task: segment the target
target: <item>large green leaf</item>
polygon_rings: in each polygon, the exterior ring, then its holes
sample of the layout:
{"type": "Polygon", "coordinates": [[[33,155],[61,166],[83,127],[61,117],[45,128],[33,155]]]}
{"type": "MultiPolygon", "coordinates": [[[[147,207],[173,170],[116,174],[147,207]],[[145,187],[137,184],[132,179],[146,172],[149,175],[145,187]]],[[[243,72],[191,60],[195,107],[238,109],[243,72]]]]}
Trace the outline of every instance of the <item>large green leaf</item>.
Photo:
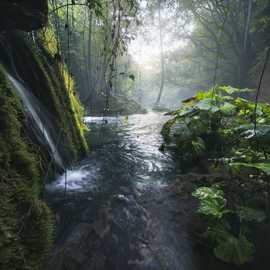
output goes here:
{"type": "Polygon", "coordinates": [[[270,163],[251,163],[237,162],[233,162],[235,163],[230,163],[230,166],[235,167],[242,167],[240,166],[246,167],[255,168],[262,171],[268,175],[270,175],[270,163]]]}
{"type": "Polygon", "coordinates": [[[201,100],[196,104],[196,108],[198,108],[200,110],[216,112],[220,110],[219,109],[215,104],[215,101],[211,98],[206,98],[201,100]]]}
{"type": "Polygon", "coordinates": [[[192,140],[191,144],[194,152],[196,155],[200,155],[205,152],[206,148],[204,141],[199,136],[196,140],[192,140]]]}
{"type": "Polygon", "coordinates": [[[254,138],[256,135],[256,137],[261,139],[265,138],[270,138],[270,125],[257,125],[256,129],[256,133],[254,129],[254,124],[253,127],[250,129],[248,129],[241,134],[243,136],[248,139],[254,138]]]}
{"type": "Polygon", "coordinates": [[[232,263],[238,265],[242,265],[247,263],[251,261],[253,257],[254,251],[254,247],[253,245],[245,236],[241,235],[237,238],[232,235],[231,236],[226,238],[218,244],[214,251],[215,256],[221,260],[227,263],[232,263]]]}
{"type": "Polygon", "coordinates": [[[230,95],[240,93],[245,93],[253,91],[252,89],[247,89],[249,88],[242,89],[236,88],[229,86],[221,86],[217,89],[222,90],[220,91],[230,95]]]}
{"type": "Polygon", "coordinates": [[[200,213],[207,216],[211,216],[217,219],[221,219],[222,218],[224,214],[228,212],[225,208],[227,202],[225,198],[224,199],[224,195],[223,191],[218,189],[214,187],[201,187],[197,189],[191,194],[195,197],[199,199],[200,203],[198,211],[200,213]]]}
{"type": "Polygon", "coordinates": [[[227,115],[231,115],[235,113],[237,108],[236,106],[228,102],[225,102],[220,108],[221,112],[222,112],[227,115]]]}

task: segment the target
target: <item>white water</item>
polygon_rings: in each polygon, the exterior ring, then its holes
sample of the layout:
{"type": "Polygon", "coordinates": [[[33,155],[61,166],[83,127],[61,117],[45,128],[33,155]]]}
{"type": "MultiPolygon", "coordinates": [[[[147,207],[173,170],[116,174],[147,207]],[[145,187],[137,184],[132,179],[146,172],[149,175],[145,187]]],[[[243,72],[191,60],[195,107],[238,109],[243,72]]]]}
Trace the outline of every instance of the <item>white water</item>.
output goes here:
{"type": "Polygon", "coordinates": [[[34,121],[37,127],[43,136],[45,140],[51,151],[51,154],[53,158],[57,165],[64,169],[63,161],[62,160],[55,144],[51,137],[51,136],[45,125],[46,124],[42,122],[37,109],[36,110],[36,105],[34,101],[34,98],[29,91],[25,88],[23,84],[9,74],[7,74],[7,77],[14,87],[18,95],[21,99],[27,111],[30,115],[34,121]]]}
{"type": "Polygon", "coordinates": [[[83,118],[84,122],[90,124],[94,123],[98,124],[103,123],[111,123],[122,122],[120,121],[124,119],[124,117],[123,116],[119,117],[110,116],[98,117],[100,116],[96,117],[88,116],[83,118]]]}
{"type": "Polygon", "coordinates": [[[79,192],[83,192],[93,190],[96,188],[96,184],[97,178],[99,174],[100,169],[98,165],[96,163],[89,165],[85,165],[74,168],[72,170],[68,170],[63,174],[57,177],[57,179],[51,183],[50,183],[46,185],[46,189],[51,192],[64,190],[73,192],[74,191],[79,192]]]}
{"type": "Polygon", "coordinates": [[[66,188],[66,189],[71,191],[74,190],[78,190],[82,189],[84,183],[84,179],[87,177],[89,177],[89,171],[81,168],[80,168],[76,170],[67,170],[64,174],[57,178],[57,180],[52,183],[47,185],[47,189],[50,190],[61,190],[66,188]]]}

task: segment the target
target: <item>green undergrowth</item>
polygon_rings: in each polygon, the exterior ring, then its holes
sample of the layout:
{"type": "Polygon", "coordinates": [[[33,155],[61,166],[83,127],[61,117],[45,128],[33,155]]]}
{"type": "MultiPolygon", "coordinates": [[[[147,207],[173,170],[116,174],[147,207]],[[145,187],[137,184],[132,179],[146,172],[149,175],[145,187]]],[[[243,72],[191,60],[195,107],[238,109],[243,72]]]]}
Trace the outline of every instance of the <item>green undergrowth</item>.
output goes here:
{"type": "Polygon", "coordinates": [[[0,175],[0,188],[1,192],[0,201],[0,269],[12,269],[16,270],[31,269],[39,269],[41,262],[48,252],[52,242],[52,216],[50,210],[40,198],[43,186],[42,175],[41,157],[36,146],[32,144],[26,135],[24,127],[25,119],[22,110],[22,106],[18,98],[14,94],[10,85],[8,84],[2,69],[0,69],[0,175]]]}
{"type": "Polygon", "coordinates": [[[211,247],[216,257],[227,263],[239,265],[250,263],[256,253],[256,246],[261,244],[256,243],[256,233],[253,229],[256,223],[269,223],[270,205],[270,155],[270,104],[260,102],[256,105],[246,97],[251,90],[247,89],[238,89],[227,86],[217,86],[206,92],[200,92],[183,104],[181,108],[169,113],[172,117],[164,126],[162,132],[164,139],[163,149],[170,149],[181,164],[189,163],[191,172],[199,164],[203,164],[206,175],[198,185],[193,194],[200,202],[198,209],[204,229],[196,235],[211,247]],[[217,175],[214,182],[210,176],[207,180],[207,175],[217,175]]]}

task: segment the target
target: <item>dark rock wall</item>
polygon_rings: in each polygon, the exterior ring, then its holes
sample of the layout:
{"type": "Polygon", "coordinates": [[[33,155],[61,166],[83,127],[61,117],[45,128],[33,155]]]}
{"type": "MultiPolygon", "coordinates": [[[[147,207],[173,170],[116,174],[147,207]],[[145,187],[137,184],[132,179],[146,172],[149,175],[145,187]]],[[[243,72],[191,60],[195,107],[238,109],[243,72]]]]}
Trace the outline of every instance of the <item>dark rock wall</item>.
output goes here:
{"type": "Polygon", "coordinates": [[[45,26],[47,22],[48,18],[48,5],[47,0],[0,0],[0,30],[12,30],[17,29],[27,31],[35,30],[45,26]]]}

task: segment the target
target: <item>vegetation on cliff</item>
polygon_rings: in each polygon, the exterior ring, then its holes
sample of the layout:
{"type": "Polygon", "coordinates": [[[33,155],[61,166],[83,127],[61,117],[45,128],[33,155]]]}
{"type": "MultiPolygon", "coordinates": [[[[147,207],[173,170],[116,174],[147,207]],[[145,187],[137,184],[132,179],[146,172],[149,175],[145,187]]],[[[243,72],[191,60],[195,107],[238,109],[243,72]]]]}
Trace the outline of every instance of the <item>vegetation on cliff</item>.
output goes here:
{"type": "Polygon", "coordinates": [[[0,185],[1,193],[0,200],[1,204],[0,217],[0,254],[1,258],[0,269],[38,269],[44,257],[49,250],[52,242],[52,235],[53,229],[51,212],[44,202],[40,199],[43,191],[43,184],[44,168],[42,168],[42,159],[40,151],[37,145],[33,144],[26,129],[27,122],[25,118],[20,100],[16,97],[12,88],[5,77],[5,74],[1,66],[0,73],[0,126],[1,130],[0,139],[0,185]]]}
{"type": "MultiPolygon", "coordinates": [[[[84,111],[76,96],[73,81],[64,64],[56,60],[48,42],[37,36],[35,40],[31,39],[27,33],[16,31],[9,31],[0,33],[1,66],[0,71],[0,187],[1,192],[0,201],[2,206],[0,210],[0,269],[40,269],[42,262],[50,250],[53,238],[53,215],[43,199],[44,185],[46,180],[54,176],[56,167],[47,148],[37,138],[32,126],[34,120],[26,113],[27,109],[17,95],[7,76],[7,72],[21,80],[38,101],[39,110],[50,119],[52,126],[49,127],[60,151],[66,166],[70,165],[84,155],[89,149],[84,137],[85,127],[82,121],[84,111]]],[[[56,46],[55,40],[53,46],[56,46]]]]}

